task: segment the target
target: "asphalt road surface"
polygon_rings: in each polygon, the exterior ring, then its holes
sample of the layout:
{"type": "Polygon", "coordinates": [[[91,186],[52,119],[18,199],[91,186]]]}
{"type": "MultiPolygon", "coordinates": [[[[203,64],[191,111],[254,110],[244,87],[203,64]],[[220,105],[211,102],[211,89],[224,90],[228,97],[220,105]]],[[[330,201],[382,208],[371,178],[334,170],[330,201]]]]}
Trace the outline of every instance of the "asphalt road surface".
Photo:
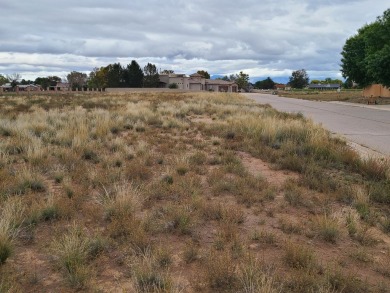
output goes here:
{"type": "Polygon", "coordinates": [[[386,105],[365,106],[343,103],[321,102],[279,97],[274,95],[251,93],[244,95],[262,104],[269,104],[274,108],[280,111],[288,112],[301,113],[306,117],[310,118],[316,123],[320,123],[325,128],[334,133],[342,135],[348,140],[386,155],[390,155],[390,107],[386,105]]]}

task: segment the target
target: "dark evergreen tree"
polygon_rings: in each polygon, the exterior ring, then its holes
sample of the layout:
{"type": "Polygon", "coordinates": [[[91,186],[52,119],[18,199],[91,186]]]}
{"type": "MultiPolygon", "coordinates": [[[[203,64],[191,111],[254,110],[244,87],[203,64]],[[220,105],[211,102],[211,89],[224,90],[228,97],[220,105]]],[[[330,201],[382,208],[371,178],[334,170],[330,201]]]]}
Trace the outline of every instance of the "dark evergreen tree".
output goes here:
{"type": "Polygon", "coordinates": [[[138,63],[134,60],[132,60],[131,64],[127,65],[127,67],[124,73],[124,77],[126,86],[132,88],[138,88],[142,87],[143,83],[144,74],[141,68],[138,63]]]}

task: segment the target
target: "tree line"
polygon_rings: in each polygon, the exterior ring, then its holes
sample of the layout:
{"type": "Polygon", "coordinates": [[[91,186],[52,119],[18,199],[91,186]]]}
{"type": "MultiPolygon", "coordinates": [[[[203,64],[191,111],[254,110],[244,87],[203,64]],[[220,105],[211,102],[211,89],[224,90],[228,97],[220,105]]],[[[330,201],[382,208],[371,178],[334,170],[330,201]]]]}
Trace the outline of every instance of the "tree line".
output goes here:
{"type": "MultiPolygon", "coordinates": [[[[72,89],[91,88],[124,87],[134,88],[147,87],[159,87],[159,74],[155,64],[148,63],[142,70],[139,64],[134,59],[129,65],[123,66],[119,63],[110,64],[104,67],[94,68],[88,75],[85,73],[74,71],[70,72],[66,77],[66,79],[72,89]]],[[[14,74],[5,76],[0,74],[0,85],[7,83],[11,83],[11,86],[33,84],[39,85],[46,90],[62,81],[62,78],[57,76],[37,77],[34,81],[21,79],[20,74],[14,74]]]]}
{"type": "MultiPolygon", "coordinates": [[[[287,85],[291,87],[291,88],[302,89],[306,87],[310,84],[337,84],[342,85],[347,88],[349,86],[342,81],[338,79],[326,78],[323,80],[314,79],[310,81],[310,79],[305,69],[299,69],[301,70],[296,70],[292,72],[291,76],[289,77],[289,81],[287,85]]],[[[269,76],[266,79],[255,82],[254,87],[258,89],[274,89],[277,83],[273,81],[269,76]]]]}

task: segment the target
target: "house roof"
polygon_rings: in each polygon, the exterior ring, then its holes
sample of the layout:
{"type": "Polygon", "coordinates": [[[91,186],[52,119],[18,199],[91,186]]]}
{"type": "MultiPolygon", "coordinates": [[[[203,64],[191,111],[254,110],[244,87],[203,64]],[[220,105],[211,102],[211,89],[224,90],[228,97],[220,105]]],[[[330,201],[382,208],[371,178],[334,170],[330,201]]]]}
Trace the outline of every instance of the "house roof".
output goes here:
{"type": "Polygon", "coordinates": [[[212,80],[210,79],[206,79],[206,81],[204,81],[208,84],[219,85],[232,85],[236,84],[235,82],[231,81],[227,81],[219,79],[212,80]]]}
{"type": "Polygon", "coordinates": [[[198,73],[193,73],[195,74],[191,74],[190,77],[197,77],[202,78],[203,76],[198,73]]]}
{"type": "Polygon", "coordinates": [[[283,88],[287,86],[284,84],[275,84],[275,87],[278,88],[283,88]]]}
{"type": "Polygon", "coordinates": [[[308,87],[309,88],[313,89],[324,88],[339,88],[342,86],[339,84],[309,84],[308,87]]]}
{"type": "Polygon", "coordinates": [[[18,85],[19,88],[36,87],[40,87],[38,85],[30,84],[27,85],[18,85]]]}
{"type": "Polygon", "coordinates": [[[56,87],[69,87],[69,83],[65,83],[59,82],[56,84],[56,87]]]}

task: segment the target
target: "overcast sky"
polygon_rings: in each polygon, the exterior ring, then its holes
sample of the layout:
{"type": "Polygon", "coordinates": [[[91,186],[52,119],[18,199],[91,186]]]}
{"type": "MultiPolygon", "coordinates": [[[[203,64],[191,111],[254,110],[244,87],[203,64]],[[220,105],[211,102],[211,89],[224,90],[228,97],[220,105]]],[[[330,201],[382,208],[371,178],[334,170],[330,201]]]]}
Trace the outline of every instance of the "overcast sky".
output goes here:
{"type": "Polygon", "coordinates": [[[213,75],[225,75],[242,71],[248,73],[253,80],[257,77],[273,77],[290,76],[292,71],[303,68],[308,71],[310,78],[340,77],[340,52],[347,38],[355,34],[360,27],[373,21],[388,8],[384,0],[244,0],[240,1],[204,0],[130,0],[126,1],[78,0],[57,1],[41,0],[0,0],[0,74],[20,73],[24,79],[34,79],[39,76],[57,75],[64,78],[71,70],[89,72],[94,68],[118,62],[125,66],[134,59],[143,67],[149,62],[153,63],[160,69],[171,69],[178,73],[190,74],[199,70],[206,70],[213,75]]]}

